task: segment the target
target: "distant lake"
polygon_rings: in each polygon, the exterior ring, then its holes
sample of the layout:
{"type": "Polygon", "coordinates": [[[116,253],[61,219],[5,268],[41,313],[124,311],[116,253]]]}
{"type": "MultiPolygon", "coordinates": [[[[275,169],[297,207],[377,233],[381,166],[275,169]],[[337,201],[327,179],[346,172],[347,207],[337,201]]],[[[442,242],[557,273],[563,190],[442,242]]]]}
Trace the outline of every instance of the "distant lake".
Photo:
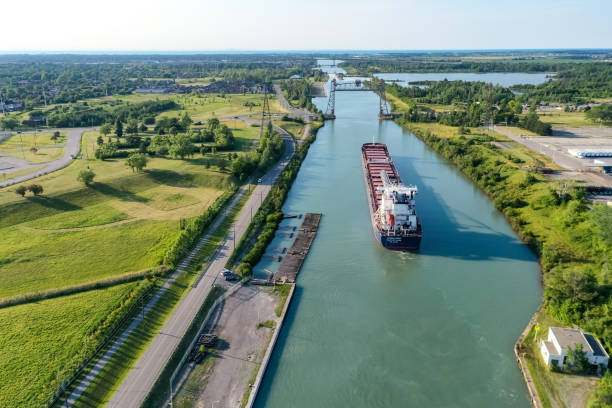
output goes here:
{"type": "Polygon", "coordinates": [[[549,76],[555,75],[550,73],[384,73],[374,75],[387,81],[392,80],[399,80],[398,84],[402,86],[408,86],[408,82],[423,81],[441,81],[445,79],[452,81],[462,80],[463,81],[478,81],[490,83],[507,87],[518,84],[531,84],[536,85],[547,81],[549,76]]]}

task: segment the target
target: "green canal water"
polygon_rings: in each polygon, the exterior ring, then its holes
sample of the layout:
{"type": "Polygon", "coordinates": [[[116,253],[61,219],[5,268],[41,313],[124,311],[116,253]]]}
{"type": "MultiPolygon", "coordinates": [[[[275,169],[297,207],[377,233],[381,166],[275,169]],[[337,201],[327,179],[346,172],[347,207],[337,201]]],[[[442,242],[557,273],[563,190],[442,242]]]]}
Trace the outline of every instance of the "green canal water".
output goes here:
{"type": "MultiPolygon", "coordinates": [[[[538,305],[541,293],[536,258],[519,240],[488,198],[452,165],[440,157],[414,136],[391,121],[379,122],[377,118],[378,100],[373,93],[344,92],[336,95],[336,120],[328,123],[319,131],[285,204],[284,213],[320,212],[324,214],[316,240],[298,278],[296,292],[257,399],[256,407],[529,407],[527,392],[513,354],[513,345],[538,305]],[[387,145],[404,182],[417,185],[419,189],[417,205],[424,232],[420,252],[400,253],[382,249],[373,239],[361,167],[360,146],[374,139],[387,145]]],[[[322,98],[316,102],[321,106],[327,102],[322,98]]]]}

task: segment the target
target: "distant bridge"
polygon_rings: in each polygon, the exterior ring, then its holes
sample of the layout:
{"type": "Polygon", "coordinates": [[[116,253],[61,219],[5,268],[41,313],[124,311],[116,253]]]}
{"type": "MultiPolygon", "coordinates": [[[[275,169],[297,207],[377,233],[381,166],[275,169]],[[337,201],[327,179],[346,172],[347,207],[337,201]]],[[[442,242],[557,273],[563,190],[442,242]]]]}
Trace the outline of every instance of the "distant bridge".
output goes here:
{"type": "Polygon", "coordinates": [[[350,82],[338,82],[334,77],[330,84],[330,90],[327,108],[323,116],[326,120],[332,120],[336,118],[335,113],[335,93],[338,91],[361,91],[373,91],[379,95],[379,119],[392,119],[393,117],[389,110],[389,106],[386,98],[385,83],[383,79],[376,83],[370,81],[366,82],[358,79],[350,82]],[[372,84],[376,84],[373,88],[372,84]]]}

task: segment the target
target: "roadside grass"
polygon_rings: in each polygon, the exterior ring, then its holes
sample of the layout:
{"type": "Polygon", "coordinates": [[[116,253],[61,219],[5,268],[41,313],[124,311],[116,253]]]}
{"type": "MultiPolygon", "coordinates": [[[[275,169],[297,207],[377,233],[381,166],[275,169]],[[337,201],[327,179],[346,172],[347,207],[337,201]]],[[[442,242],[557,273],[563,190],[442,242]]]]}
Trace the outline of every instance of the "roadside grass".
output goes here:
{"type": "Polygon", "coordinates": [[[292,135],[295,139],[299,139],[302,137],[304,130],[305,125],[298,123],[290,121],[279,121],[275,124],[283,129],[292,135]]]}
{"type": "Polygon", "coordinates": [[[50,146],[63,145],[66,141],[67,133],[61,132],[59,137],[56,141],[50,140],[54,133],[50,132],[38,132],[36,133],[23,133],[15,134],[0,143],[0,152],[14,150],[29,149],[33,147],[50,146]]]}
{"type": "MultiPolygon", "coordinates": [[[[164,294],[142,323],[136,328],[114,355],[83,394],[76,402],[75,407],[98,407],[108,402],[116,390],[166,321],[180,300],[187,292],[215,252],[227,234],[233,222],[248,199],[250,193],[246,192],[239,200],[236,205],[202,248],[164,294]]],[[[105,350],[98,355],[103,355],[105,350]]],[[[88,370],[84,370],[84,376],[88,370]]]]}
{"type": "Polygon", "coordinates": [[[194,408],[200,396],[200,391],[205,388],[211,371],[215,364],[217,358],[214,353],[207,353],[204,359],[200,364],[196,364],[193,370],[177,395],[173,401],[173,405],[177,408],[194,408]]]}
{"type": "Polygon", "coordinates": [[[52,147],[50,148],[43,148],[39,149],[35,152],[29,150],[23,151],[15,151],[3,152],[4,155],[13,157],[25,160],[32,164],[44,163],[54,161],[62,157],[65,151],[63,147],[52,147]]]}
{"type": "Polygon", "coordinates": [[[2,181],[5,181],[22,176],[38,171],[44,167],[44,166],[40,165],[42,166],[37,166],[25,169],[9,171],[3,171],[0,175],[2,181]]]}
{"type": "Polygon", "coordinates": [[[566,127],[597,126],[599,125],[586,119],[584,112],[567,112],[560,110],[554,111],[537,111],[538,115],[541,121],[550,124],[554,127],[566,127]]]}
{"type": "Polygon", "coordinates": [[[540,351],[538,341],[548,336],[548,327],[553,326],[565,326],[541,310],[537,318],[537,324],[540,328],[536,340],[534,327],[525,338],[521,347],[524,357],[540,398],[545,408],[553,408],[586,406],[590,396],[597,386],[599,379],[594,377],[552,372],[544,363],[540,351]]]}
{"type": "Polygon", "coordinates": [[[115,286],[106,289],[90,291],[68,296],[0,309],[0,388],[0,406],[5,407],[43,406],[64,378],[65,374],[83,358],[84,346],[92,340],[89,336],[96,327],[114,310],[120,307],[124,299],[138,283],[134,282],[115,286]]]}

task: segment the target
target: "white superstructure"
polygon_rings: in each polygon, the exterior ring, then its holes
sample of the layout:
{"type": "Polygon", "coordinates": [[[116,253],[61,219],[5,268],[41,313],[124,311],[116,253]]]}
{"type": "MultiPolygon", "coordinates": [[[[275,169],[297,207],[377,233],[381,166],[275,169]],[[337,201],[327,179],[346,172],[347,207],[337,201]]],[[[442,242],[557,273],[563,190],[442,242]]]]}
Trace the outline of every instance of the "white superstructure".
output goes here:
{"type": "Polygon", "coordinates": [[[384,230],[390,232],[390,235],[402,235],[402,233],[415,233],[418,229],[418,220],[416,212],[415,196],[417,195],[418,191],[417,187],[412,185],[406,186],[400,183],[392,183],[384,170],[380,172],[383,185],[377,188],[381,195],[381,204],[376,215],[378,222],[384,230]]]}

